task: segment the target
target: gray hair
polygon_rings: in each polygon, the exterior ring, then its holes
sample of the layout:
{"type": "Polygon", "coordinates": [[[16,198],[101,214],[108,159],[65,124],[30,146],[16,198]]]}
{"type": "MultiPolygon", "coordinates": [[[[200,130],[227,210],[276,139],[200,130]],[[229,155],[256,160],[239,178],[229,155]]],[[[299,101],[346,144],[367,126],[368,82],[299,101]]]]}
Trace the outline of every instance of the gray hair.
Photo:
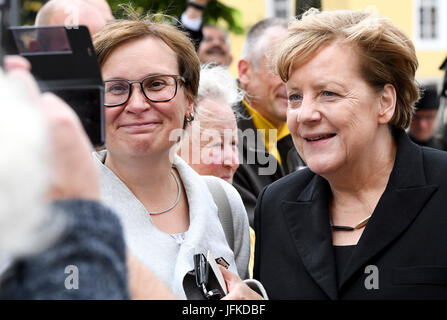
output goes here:
{"type": "Polygon", "coordinates": [[[3,114],[0,118],[0,146],[2,153],[0,160],[0,267],[4,261],[2,255],[12,258],[36,252],[43,249],[54,240],[59,231],[59,227],[50,230],[45,226],[52,225],[52,217],[45,196],[50,183],[50,166],[48,133],[45,120],[39,109],[27,94],[27,89],[20,83],[14,79],[6,77],[0,67],[0,93],[4,100],[5,105],[15,106],[11,108],[3,108],[3,114]],[[21,125],[17,126],[11,119],[20,119],[21,125]]]}
{"type": "Polygon", "coordinates": [[[266,41],[260,41],[262,40],[266,30],[274,27],[278,27],[282,28],[287,29],[288,25],[288,21],[280,18],[273,17],[264,19],[258,22],[253,26],[252,26],[247,35],[242,49],[241,58],[249,61],[255,66],[257,66],[260,58],[265,52],[265,47],[270,44],[266,41]]]}
{"type": "MultiPolygon", "coordinates": [[[[226,67],[213,64],[206,64],[201,67],[197,102],[199,106],[201,100],[206,99],[222,99],[233,108],[242,100],[244,93],[238,86],[235,80],[228,71],[226,67]]],[[[197,108],[196,113],[200,116],[200,108],[197,108]]]]}

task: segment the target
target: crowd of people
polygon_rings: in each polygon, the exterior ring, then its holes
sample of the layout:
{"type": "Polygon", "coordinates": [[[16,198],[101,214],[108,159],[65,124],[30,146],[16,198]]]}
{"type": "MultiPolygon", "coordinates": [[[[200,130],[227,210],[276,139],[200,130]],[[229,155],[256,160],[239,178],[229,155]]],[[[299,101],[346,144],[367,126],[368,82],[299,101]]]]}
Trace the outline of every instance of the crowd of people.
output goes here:
{"type": "Polygon", "coordinates": [[[249,28],[237,67],[237,80],[227,70],[233,59],[227,32],[217,25],[204,25],[202,17],[209,0],[191,0],[177,23],[162,21],[150,14],[138,14],[127,6],[128,19],[115,19],[106,0],[50,0],[38,11],[36,26],[82,24],[89,28],[104,83],[105,146],[93,149],[78,117],[66,103],[52,93],[40,93],[28,61],[20,56],[6,56],[0,76],[1,89],[10,107],[0,121],[0,143],[3,155],[0,165],[0,299],[210,299],[216,293],[198,282],[196,255],[211,256],[224,280],[224,300],[304,299],[447,299],[445,236],[447,221],[443,213],[447,191],[447,153],[433,132],[440,102],[436,85],[419,86],[415,78],[418,65],[415,49],[409,37],[382,15],[363,11],[320,11],[313,9],[289,22],[278,18],[265,18],[249,28]],[[380,274],[379,283],[365,284],[370,266],[380,274]],[[22,119],[21,126],[11,125],[11,117],[22,119]]]}

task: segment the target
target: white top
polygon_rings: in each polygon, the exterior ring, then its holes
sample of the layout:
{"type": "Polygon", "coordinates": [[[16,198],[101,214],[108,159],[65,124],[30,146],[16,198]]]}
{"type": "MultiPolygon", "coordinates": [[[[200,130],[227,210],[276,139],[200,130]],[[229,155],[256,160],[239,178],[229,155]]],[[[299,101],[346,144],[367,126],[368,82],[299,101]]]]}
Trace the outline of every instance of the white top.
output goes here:
{"type": "Polygon", "coordinates": [[[178,241],[177,237],[160,231],[153,223],[150,215],[142,204],[121,180],[103,164],[108,151],[103,151],[94,154],[100,171],[101,187],[101,197],[104,204],[112,208],[119,217],[122,223],[127,247],[134,255],[168,286],[179,299],[187,299],[182,284],[185,274],[194,269],[193,260],[193,254],[202,253],[206,256],[207,251],[210,250],[214,257],[223,257],[230,265],[229,269],[233,272],[238,273],[242,279],[248,278],[249,247],[250,249],[248,218],[243,203],[236,189],[224,180],[215,177],[217,183],[221,183],[228,197],[233,216],[235,243],[235,255],[228,245],[224,232],[217,214],[217,208],[205,182],[202,177],[198,174],[180,157],[175,156],[173,166],[177,168],[183,183],[188,201],[190,217],[190,225],[182,241],[178,241]]]}

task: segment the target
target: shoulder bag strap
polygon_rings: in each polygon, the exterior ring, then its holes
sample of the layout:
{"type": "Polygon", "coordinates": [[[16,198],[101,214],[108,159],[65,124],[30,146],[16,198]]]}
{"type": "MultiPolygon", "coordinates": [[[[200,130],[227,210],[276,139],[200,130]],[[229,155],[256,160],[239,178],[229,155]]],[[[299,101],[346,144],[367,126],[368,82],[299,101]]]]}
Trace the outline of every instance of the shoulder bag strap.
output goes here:
{"type": "Polygon", "coordinates": [[[204,178],[216,204],[218,208],[218,216],[222,226],[228,243],[231,249],[234,251],[234,230],[232,214],[230,204],[227,196],[225,191],[219,182],[204,176],[204,178]]]}

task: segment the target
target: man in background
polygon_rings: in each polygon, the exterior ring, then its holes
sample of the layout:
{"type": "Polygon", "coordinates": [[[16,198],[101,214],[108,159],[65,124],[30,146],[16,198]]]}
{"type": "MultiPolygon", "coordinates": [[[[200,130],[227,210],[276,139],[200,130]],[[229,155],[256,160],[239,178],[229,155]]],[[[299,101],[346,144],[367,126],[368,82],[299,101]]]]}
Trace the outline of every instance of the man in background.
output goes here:
{"type": "Polygon", "coordinates": [[[202,64],[209,63],[216,63],[216,64],[228,67],[231,63],[233,59],[230,49],[230,44],[229,40],[228,33],[219,27],[215,25],[209,25],[209,24],[202,27],[203,38],[200,44],[197,52],[199,59],[202,64]]]}
{"type": "Polygon", "coordinates": [[[434,128],[439,106],[439,98],[437,92],[437,87],[434,85],[430,85],[421,87],[422,97],[415,105],[416,110],[411,123],[409,131],[409,136],[412,141],[422,146],[426,146],[442,150],[443,148],[441,139],[437,139],[434,135],[434,128]]]}
{"type": "Polygon", "coordinates": [[[189,34],[195,45],[199,59],[202,64],[209,63],[213,63],[227,67],[230,65],[233,59],[231,54],[230,45],[228,34],[226,31],[215,25],[208,24],[204,25],[202,19],[203,13],[209,0],[196,0],[188,2],[187,8],[180,18],[183,26],[189,34]]]}
{"type": "Polygon", "coordinates": [[[258,195],[266,185],[305,165],[295,149],[286,122],[286,114],[288,103],[285,84],[275,75],[271,72],[267,55],[284,39],[287,33],[287,21],[276,18],[269,18],[260,21],[253,26],[248,33],[243,48],[241,58],[238,63],[239,80],[241,89],[245,90],[245,96],[240,106],[240,111],[243,115],[238,121],[238,127],[243,134],[239,139],[240,165],[235,175],[233,184],[240,193],[249,217],[250,226],[253,226],[254,209],[258,195]],[[261,139],[250,137],[250,132],[258,133],[261,139]],[[265,131],[265,136],[261,134],[265,131]]]}
{"type": "Polygon", "coordinates": [[[40,9],[36,17],[35,26],[49,26],[58,25],[71,26],[86,25],[90,32],[91,36],[98,32],[107,22],[114,19],[112,13],[111,8],[105,0],[50,0],[40,9]]]}

